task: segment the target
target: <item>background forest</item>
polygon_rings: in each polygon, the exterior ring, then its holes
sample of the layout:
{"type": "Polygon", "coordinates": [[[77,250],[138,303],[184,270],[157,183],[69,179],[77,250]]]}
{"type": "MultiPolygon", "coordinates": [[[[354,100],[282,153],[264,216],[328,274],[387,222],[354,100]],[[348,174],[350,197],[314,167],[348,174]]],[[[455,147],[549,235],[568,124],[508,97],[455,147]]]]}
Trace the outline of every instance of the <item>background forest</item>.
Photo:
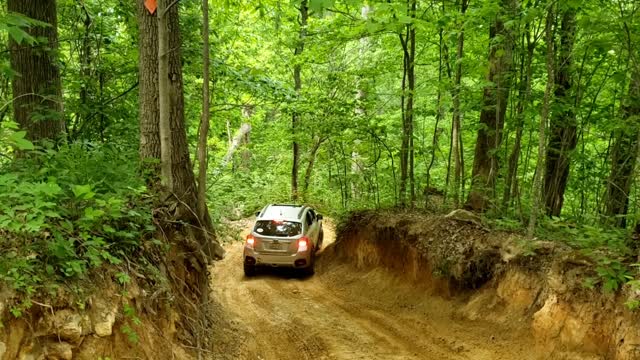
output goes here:
{"type": "MultiPolygon", "coordinates": [[[[640,129],[640,3],[633,0],[487,0],[397,1],[313,0],[209,1],[208,15],[198,1],[159,3],[169,7],[168,64],[171,82],[182,81],[161,97],[158,114],[146,106],[158,99],[143,90],[156,79],[147,77],[157,65],[147,57],[153,27],[143,1],[89,0],[6,1],[0,9],[0,234],[19,239],[38,239],[32,246],[46,245],[47,273],[71,278],[105,262],[116,264],[140,246],[139,240],[155,230],[148,178],[161,157],[150,153],[149,123],[163,122],[162,105],[168,103],[172,129],[184,129],[184,152],[174,156],[190,174],[185,184],[194,184],[194,172],[200,172],[198,190],[207,197],[208,215],[198,209],[200,220],[210,216],[215,224],[223,218],[244,218],[268,202],[304,201],[334,215],[357,209],[398,207],[442,211],[463,207],[482,213],[499,228],[528,229],[531,235],[562,240],[578,248],[603,249],[624,260],[634,253],[634,243],[627,240],[640,215],[637,164],[640,129]]],[[[34,292],[43,276],[29,251],[4,243],[9,255],[0,267],[2,276],[22,291],[34,292]]]]}

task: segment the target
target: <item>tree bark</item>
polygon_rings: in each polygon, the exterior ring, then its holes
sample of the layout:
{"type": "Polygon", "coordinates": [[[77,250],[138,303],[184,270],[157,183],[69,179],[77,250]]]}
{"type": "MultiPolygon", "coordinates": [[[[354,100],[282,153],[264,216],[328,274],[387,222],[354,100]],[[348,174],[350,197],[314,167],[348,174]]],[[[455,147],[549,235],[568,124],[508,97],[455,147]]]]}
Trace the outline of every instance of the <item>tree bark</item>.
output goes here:
{"type": "MultiPolygon", "coordinates": [[[[175,216],[180,220],[201,227],[201,235],[198,240],[203,251],[210,257],[222,257],[224,252],[213,236],[213,226],[207,211],[204,219],[197,216],[197,189],[187,141],[184,116],[184,103],[181,54],[181,42],[179,20],[179,6],[172,6],[167,13],[168,39],[168,72],[165,76],[168,80],[168,102],[171,137],[171,157],[173,184],[172,194],[180,201],[179,213],[175,216]]],[[[140,87],[139,91],[140,103],[140,156],[144,163],[157,165],[161,157],[159,118],[160,114],[159,109],[158,22],[155,15],[149,14],[144,5],[144,0],[138,0],[138,18],[140,38],[139,67],[140,87]]],[[[159,181],[158,167],[153,166],[148,169],[150,183],[155,184],[159,181]]]]}
{"type": "Polygon", "coordinates": [[[512,53],[513,49],[513,36],[510,30],[505,27],[504,23],[506,15],[511,15],[515,7],[515,0],[501,0],[501,10],[490,27],[489,73],[487,80],[493,85],[485,86],[483,100],[483,107],[481,111],[479,128],[475,147],[471,189],[467,200],[466,207],[476,211],[482,212],[487,210],[495,198],[495,186],[499,164],[498,153],[500,148],[511,81],[512,53]]]}
{"type": "MultiPolygon", "coordinates": [[[[414,23],[412,23],[409,33],[409,49],[410,53],[408,71],[408,83],[409,93],[407,99],[407,108],[406,112],[409,135],[409,172],[411,208],[415,207],[416,200],[415,181],[414,160],[415,154],[413,133],[414,135],[414,112],[415,90],[415,83],[416,79],[415,72],[416,46],[416,28],[414,23]]],[[[416,18],[417,0],[411,0],[409,14],[413,22],[416,18]]]]}
{"type": "Polygon", "coordinates": [[[563,204],[565,191],[569,175],[571,154],[577,145],[577,126],[575,112],[573,106],[574,102],[572,89],[573,61],[573,48],[576,30],[576,11],[570,9],[563,12],[560,36],[560,50],[557,74],[555,78],[556,88],[555,87],[556,109],[553,113],[550,124],[550,136],[546,156],[546,172],[544,189],[546,210],[547,216],[560,216],[563,204]]]}
{"type": "MultiPolygon", "coordinates": [[[[308,18],[308,0],[302,0],[299,8],[300,18],[300,26],[297,44],[294,53],[294,67],[293,71],[294,85],[295,94],[298,99],[302,85],[301,80],[301,74],[302,66],[299,58],[304,50],[308,18]]],[[[292,135],[293,139],[292,148],[293,152],[292,157],[291,190],[291,197],[294,202],[298,200],[298,180],[299,150],[299,145],[296,138],[297,134],[297,128],[299,121],[299,113],[297,109],[292,113],[292,135]]]]}
{"type": "Polygon", "coordinates": [[[50,26],[33,26],[25,30],[33,37],[39,39],[46,39],[46,43],[30,44],[23,42],[19,44],[10,38],[9,42],[10,58],[11,67],[17,74],[12,81],[14,117],[21,129],[27,132],[26,138],[35,142],[42,140],[55,140],[66,130],[62,113],[62,95],[60,73],[56,61],[58,45],[56,0],[8,0],[8,11],[18,13],[30,18],[50,24],[50,26]]]}
{"type": "Polygon", "coordinates": [[[159,117],[158,92],[158,29],[156,16],[148,12],[144,5],[144,0],[137,0],[139,34],[139,95],[140,139],[139,150],[141,159],[148,169],[149,181],[154,182],[158,179],[160,152],[159,117]]]}
{"type": "MultiPolygon", "coordinates": [[[[452,127],[452,155],[454,162],[454,178],[453,191],[454,207],[458,209],[460,202],[460,196],[462,172],[461,129],[460,91],[462,74],[462,60],[464,56],[464,22],[461,22],[459,32],[456,52],[455,79],[452,89],[453,106],[452,127]]],[[[468,5],[468,0],[461,0],[461,14],[464,18],[468,5]]]]}
{"type": "Polygon", "coordinates": [[[406,188],[408,173],[408,155],[409,141],[406,117],[406,108],[405,104],[407,75],[408,73],[408,61],[409,55],[407,47],[408,34],[407,32],[407,37],[403,37],[403,33],[399,35],[400,40],[403,50],[403,74],[401,86],[401,95],[400,100],[401,110],[402,130],[400,154],[400,174],[399,197],[400,207],[406,207],[406,188]]]}
{"type": "Polygon", "coordinates": [[[311,180],[311,178],[313,171],[317,154],[317,153],[323,142],[328,139],[325,137],[318,137],[314,143],[314,145],[311,150],[309,156],[309,161],[305,172],[303,188],[303,194],[306,196],[311,180]]]}
{"type": "Polygon", "coordinates": [[[168,10],[169,0],[158,0],[157,16],[158,20],[158,63],[159,83],[159,126],[160,138],[161,160],[161,180],[164,186],[170,191],[174,191],[174,181],[172,169],[172,133],[170,117],[171,105],[171,94],[169,74],[169,54],[170,50],[169,43],[168,22],[167,18],[169,15],[168,10]]]}
{"type": "Polygon", "coordinates": [[[224,169],[233,158],[233,156],[245,137],[250,133],[251,129],[251,125],[248,123],[243,123],[233,138],[229,145],[227,152],[221,161],[216,170],[214,170],[212,175],[215,179],[224,169]]]}
{"type": "Polygon", "coordinates": [[[551,94],[554,86],[555,60],[555,53],[553,37],[553,29],[555,21],[553,6],[550,6],[548,11],[545,29],[547,48],[547,82],[544,96],[542,113],[540,118],[539,127],[538,160],[531,191],[533,203],[530,216],[527,232],[528,237],[532,238],[534,234],[538,215],[540,211],[540,204],[542,201],[542,184],[543,172],[545,168],[544,164],[545,140],[546,125],[548,120],[550,110],[551,94]]]}
{"type": "MultiPolygon", "coordinates": [[[[84,33],[82,38],[78,56],[80,64],[80,72],[82,84],[79,93],[80,106],[78,108],[74,123],[69,132],[69,136],[72,140],[76,140],[79,134],[75,131],[82,122],[86,121],[89,115],[89,96],[92,76],[91,71],[91,32],[92,20],[84,4],[82,6],[85,17],[83,22],[84,28],[84,33]]],[[[99,81],[103,80],[103,78],[99,76],[99,81]]]]}
{"type": "MultiPolygon", "coordinates": [[[[438,146],[439,125],[444,116],[444,108],[442,98],[443,58],[445,50],[443,40],[443,30],[442,26],[439,30],[439,48],[438,55],[439,53],[438,68],[438,85],[436,107],[436,120],[433,133],[430,160],[427,167],[426,175],[425,198],[425,208],[429,207],[430,198],[426,193],[427,190],[431,188],[431,171],[436,159],[436,153],[438,146]]],[[[444,2],[441,9],[444,16],[444,2]]]]}
{"type": "MultiPolygon", "coordinates": [[[[414,162],[413,135],[413,110],[414,104],[415,82],[415,25],[412,23],[406,25],[406,37],[400,35],[400,39],[403,50],[403,57],[404,71],[402,89],[401,105],[402,109],[402,125],[401,164],[400,202],[403,207],[407,207],[406,196],[406,192],[407,180],[409,180],[410,192],[410,202],[413,207],[415,203],[414,162]],[[406,97],[406,105],[403,99],[406,97]]],[[[416,0],[407,0],[407,14],[415,20],[417,4],[416,0]]]]}
{"type": "Polygon", "coordinates": [[[635,64],[635,68],[632,72],[632,78],[629,87],[628,98],[623,102],[622,111],[623,124],[614,133],[614,142],[611,154],[611,168],[606,188],[605,199],[605,221],[618,227],[626,228],[629,202],[629,195],[635,171],[639,148],[640,128],[638,124],[638,118],[640,118],[640,70],[639,65],[635,64]]]}
{"type": "MultiPolygon", "coordinates": [[[[528,25],[525,30],[526,46],[526,52],[523,51],[523,55],[521,72],[524,79],[521,78],[520,82],[518,103],[516,107],[516,135],[514,145],[508,160],[508,168],[505,186],[503,196],[503,209],[510,206],[512,196],[515,192],[515,186],[518,169],[518,165],[520,157],[523,131],[524,127],[524,114],[530,102],[531,94],[531,84],[533,76],[532,62],[537,41],[532,42],[528,25]]],[[[522,41],[524,46],[525,40],[522,41]]]]}
{"type": "Polygon", "coordinates": [[[207,143],[209,131],[210,103],[209,88],[210,90],[210,72],[209,39],[209,5],[208,0],[202,0],[203,22],[203,88],[202,95],[203,107],[199,133],[198,149],[197,153],[198,159],[198,185],[197,204],[198,214],[201,218],[205,218],[207,209],[206,204],[206,185],[208,165],[208,150],[207,143]]]}

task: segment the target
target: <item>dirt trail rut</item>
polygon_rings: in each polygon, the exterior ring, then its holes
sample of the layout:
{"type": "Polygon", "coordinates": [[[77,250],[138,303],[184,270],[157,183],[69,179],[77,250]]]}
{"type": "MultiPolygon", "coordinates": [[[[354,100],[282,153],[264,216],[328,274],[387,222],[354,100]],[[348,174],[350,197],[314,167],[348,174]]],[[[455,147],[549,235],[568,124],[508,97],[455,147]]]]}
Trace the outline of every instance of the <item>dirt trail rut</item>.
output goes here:
{"type": "MultiPolygon", "coordinates": [[[[400,279],[392,277],[380,270],[356,271],[349,265],[329,263],[320,254],[317,273],[313,278],[301,279],[286,271],[270,271],[249,279],[243,277],[242,262],[242,244],[236,243],[227,248],[227,257],[212,268],[212,292],[230,326],[226,329],[218,329],[214,335],[216,343],[216,359],[425,359],[540,359],[533,354],[534,344],[523,328],[503,329],[487,323],[460,320],[455,314],[456,302],[427,295],[423,290],[405,285],[400,279]]],[[[335,236],[331,224],[325,224],[325,246],[332,242],[335,236]]]]}

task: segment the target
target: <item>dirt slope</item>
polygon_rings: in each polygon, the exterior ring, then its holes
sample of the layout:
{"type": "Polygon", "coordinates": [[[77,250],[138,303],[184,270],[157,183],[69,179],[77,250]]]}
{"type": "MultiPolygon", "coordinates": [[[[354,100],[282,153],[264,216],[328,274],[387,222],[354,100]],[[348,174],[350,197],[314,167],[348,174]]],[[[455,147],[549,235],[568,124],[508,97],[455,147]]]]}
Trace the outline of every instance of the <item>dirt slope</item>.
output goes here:
{"type": "MultiPolygon", "coordinates": [[[[230,326],[218,328],[214,337],[216,344],[215,359],[491,359],[539,359],[545,357],[533,354],[534,342],[523,328],[498,328],[495,324],[460,319],[454,310],[462,304],[429,295],[422,289],[407,285],[399,279],[382,270],[360,271],[347,264],[330,261],[328,256],[320,256],[317,274],[310,279],[300,279],[287,272],[271,272],[249,279],[244,278],[242,268],[242,243],[227,245],[227,257],[212,268],[212,289],[214,300],[221,304],[221,315],[230,326]]],[[[325,224],[325,238],[328,246],[335,236],[331,224],[325,224]]]]}

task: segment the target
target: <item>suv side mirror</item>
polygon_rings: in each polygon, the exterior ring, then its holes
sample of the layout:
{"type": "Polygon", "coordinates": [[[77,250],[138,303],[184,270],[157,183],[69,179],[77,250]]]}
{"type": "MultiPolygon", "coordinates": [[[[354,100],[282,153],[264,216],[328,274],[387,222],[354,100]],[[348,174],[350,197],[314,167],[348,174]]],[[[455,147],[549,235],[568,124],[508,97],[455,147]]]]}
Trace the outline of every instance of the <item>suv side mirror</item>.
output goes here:
{"type": "Polygon", "coordinates": [[[317,214],[317,219],[319,220],[323,220],[323,215],[319,214],[317,214]]]}
{"type": "Polygon", "coordinates": [[[260,212],[256,212],[255,215],[257,218],[259,216],[261,212],[259,211],[260,212]]]}

